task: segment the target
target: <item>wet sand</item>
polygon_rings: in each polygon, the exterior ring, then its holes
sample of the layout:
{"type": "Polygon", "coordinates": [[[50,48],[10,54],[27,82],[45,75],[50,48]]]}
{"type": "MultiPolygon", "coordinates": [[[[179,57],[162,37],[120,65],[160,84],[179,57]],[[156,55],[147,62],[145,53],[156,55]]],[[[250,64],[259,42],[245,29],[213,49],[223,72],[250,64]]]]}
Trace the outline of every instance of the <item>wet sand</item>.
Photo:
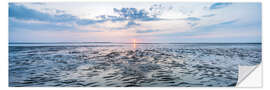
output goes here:
{"type": "Polygon", "coordinates": [[[207,45],[206,46],[200,45],[191,46],[189,45],[185,46],[173,45],[172,46],[160,45],[149,46],[145,45],[140,45],[135,48],[128,48],[129,45],[112,46],[108,45],[102,46],[98,45],[92,46],[9,46],[9,86],[14,87],[202,87],[206,86],[219,87],[235,86],[237,82],[238,70],[238,65],[255,65],[261,63],[261,45],[254,44],[250,45],[207,45]]]}

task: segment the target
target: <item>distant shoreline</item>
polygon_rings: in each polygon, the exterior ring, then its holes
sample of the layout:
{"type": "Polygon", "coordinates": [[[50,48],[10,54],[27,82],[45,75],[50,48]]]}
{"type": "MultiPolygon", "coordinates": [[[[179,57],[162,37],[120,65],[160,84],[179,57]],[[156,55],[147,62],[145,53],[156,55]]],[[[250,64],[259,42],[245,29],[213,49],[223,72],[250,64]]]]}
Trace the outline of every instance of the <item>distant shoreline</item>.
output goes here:
{"type": "MultiPolygon", "coordinates": [[[[10,42],[7,44],[95,44],[93,43],[102,44],[134,44],[134,43],[120,42],[10,42]]],[[[213,42],[206,43],[208,42],[194,43],[190,43],[192,42],[186,43],[175,43],[171,42],[173,43],[135,43],[137,44],[261,44],[263,43],[253,42],[242,42],[238,43],[232,42],[224,42],[220,43],[218,42],[212,43],[213,42]]]]}

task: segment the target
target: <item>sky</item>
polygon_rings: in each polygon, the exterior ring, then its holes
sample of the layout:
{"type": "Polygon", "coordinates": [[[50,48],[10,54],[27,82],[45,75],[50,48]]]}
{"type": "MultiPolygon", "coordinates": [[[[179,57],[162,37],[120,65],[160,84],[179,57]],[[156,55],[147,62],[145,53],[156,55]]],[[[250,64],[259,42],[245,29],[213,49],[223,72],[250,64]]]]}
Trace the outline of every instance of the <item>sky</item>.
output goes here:
{"type": "Polygon", "coordinates": [[[195,2],[114,2],[61,2],[39,3],[35,2],[29,3],[18,2],[16,3],[9,3],[9,13],[8,17],[9,25],[9,42],[134,42],[132,41],[147,43],[243,43],[247,42],[252,43],[261,43],[262,32],[261,27],[262,22],[261,17],[261,3],[217,3],[195,2]]]}

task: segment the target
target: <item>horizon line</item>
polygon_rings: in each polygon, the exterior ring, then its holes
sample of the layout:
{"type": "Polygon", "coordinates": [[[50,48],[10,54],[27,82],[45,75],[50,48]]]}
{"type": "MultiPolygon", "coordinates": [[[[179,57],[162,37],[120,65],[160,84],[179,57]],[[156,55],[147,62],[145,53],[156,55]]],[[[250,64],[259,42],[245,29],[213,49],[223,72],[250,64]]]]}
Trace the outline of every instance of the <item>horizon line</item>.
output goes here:
{"type": "MultiPolygon", "coordinates": [[[[135,44],[242,44],[240,43],[247,44],[252,44],[254,43],[254,44],[258,43],[256,44],[261,44],[262,42],[140,42],[135,44]]],[[[103,41],[99,41],[97,42],[8,42],[8,44],[64,44],[79,43],[113,43],[128,44],[134,44],[131,42],[109,42],[103,41]]]]}

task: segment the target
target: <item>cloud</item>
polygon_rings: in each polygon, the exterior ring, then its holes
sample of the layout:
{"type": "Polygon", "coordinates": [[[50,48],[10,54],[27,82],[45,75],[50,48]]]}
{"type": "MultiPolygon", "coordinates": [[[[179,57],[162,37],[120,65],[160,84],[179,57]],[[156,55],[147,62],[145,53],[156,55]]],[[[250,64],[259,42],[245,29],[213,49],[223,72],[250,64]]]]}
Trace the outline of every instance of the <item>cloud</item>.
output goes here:
{"type": "Polygon", "coordinates": [[[36,30],[34,31],[43,30],[57,30],[55,31],[62,30],[74,30],[74,27],[69,25],[65,25],[60,23],[52,23],[37,21],[33,20],[29,21],[31,20],[20,20],[12,18],[9,18],[9,30],[13,31],[16,30],[36,30]]]}
{"type": "Polygon", "coordinates": [[[211,5],[209,9],[211,10],[223,8],[228,6],[232,4],[233,3],[215,3],[211,5]]]}
{"type": "Polygon", "coordinates": [[[17,19],[32,20],[46,21],[53,22],[62,22],[73,21],[77,19],[75,16],[70,15],[66,14],[58,15],[52,15],[45,13],[40,12],[32,9],[30,9],[22,5],[18,5],[14,3],[9,3],[9,17],[12,17],[17,19]]]}
{"type": "Polygon", "coordinates": [[[137,30],[136,33],[148,33],[155,32],[159,32],[161,30],[137,30]]]}
{"type": "Polygon", "coordinates": [[[216,15],[214,14],[210,14],[208,15],[204,15],[201,17],[212,17],[216,15]]]}
{"type": "Polygon", "coordinates": [[[144,10],[138,10],[135,8],[123,8],[119,9],[115,8],[114,9],[113,8],[114,12],[118,13],[120,16],[121,17],[128,19],[135,19],[148,18],[147,14],[148,16],[148,13],[144,10]]]}
{"type": "Polygon", "coordinates": [[[99,20],[100,18],[100,22],[105,21],[110,21],[114,22],[123,21],[133,21],[129,23],[132,24],[133,24],[134,19],[135,20],[145,21],[149,21],[160,20],[160,19],[153,16],[148,13],[150,12],[147,12],[147,11],[143,9],[129,8],[124,8],[116,9],[118,8],[113,8],[113,12],[117,14],[118,15],[112,16],[114,15],[104,15],[96,16],[99,20]]]}
{"type": "Polygon", "coordinates": [[[103,19],[115,21],[119,21],[132,20],[150,21],[156,20],[160,20],[160,19],[155,17],[155,16],[150,15],[149,12],[145,11],[147,10],[141,9],[139,10],[135,8],[123,8],[119,9],[115,8],[112,10],[119,15],[117,16],[109,16],[111,15],[107,16],[105,15],[97,16],[103,19]]]}
{"type": "Polygon", "coordinates": [[[173,9],[173,7],[165,4],[152,4],[154,5],[150,6],[149,10],[152,12],[150,14],[154,17],[155,17],[159,16],[165,12],[166,12],[173,9]]]}
{"type": "MultiPolygon", "coordinates": [[[[151,15],[147,11],[143,9],[129,8],[121,8],[119,9],[115,8],[111,9],[118,15],[113,16],[111,15],[104,15],[96,16],[97,19],[81,19],[75,16],[68,14],[67,14],[63,11],[57,9],[53,9],[54,11],[59,13],[57,15],[53,15],[48,13],[43,12],[33,9],[27,7],[22,4],[13,3],[9,3],[9,18],[13,18],[17,20],[17,21],[20,20],[26,22],[32,22],[32,24],[37,26],[30,27],[31,24],[27,23],[11,21],[11,22],[15,22],[15,24],[10,24],[14,26],[9,26],[17,28],[26,25],[27,27],[23,29],[31,29],[31,30],[35,29],[44,30],[50,29],[54,29],[49,27],[54,27],[55,29],[56,30],[61,29],[61,26],[62,26],[62,29],[67,29],[67,27],[74,28],[72,29],[76,28],[80,31],[80,27],[86,26],[87,28],[83,28],[87,30],[92,29],[96,30],[99,28],[104,31],[105,30],[101,27],[91,26],[91,28],[88,28],[89,26],[86,25],[92,25],[100,23],[105,23],[110,21],[111,23],[124,22],[128,22],[124,25],[120,27],[107,28],[105,29],[112,30],[119,30],[131,28],[135,26],[140,26],[140,24],[135,22],[136,21],[152,21],[161,20],[155,16],[151,15]],[[71,24],[71,26],[67,26],[63,25],[55,25],[58,23],[62,23],[71,24]],[[45,23],[38,23],[40,22],[47,22],[45,23]],[[38,25],[41,28],[37,28],[38,25]]],[[[38,5],[40,5],[39,2],[38,5]]],[[[110,25],[108,26],[113,26],[111,25],[110,25]]]]}
{"type": "Polygon", "coordinates": [[[189,22],[186,24],[188,24],[192,27],[194,27],[198,25],[198,23],[193,23],[189,22]]]}
{"type": "Polygon", "coordinates": [[[128,21],[128,23],[124,26],[126,27],[116,28],[117,29],[125,29],[129,28],[133,26],[138,26],[141,24],[133,22],[136,20],[143,21],[153,21],[160,20],[162,19],[155,17],[157,16],[150,15],[146,10],[142,9],[139,10],[135,8],[124,8],[116,9],[118,8],[113,8],[113,11],[119,15],[114,16],[110,15],[101,15],[96,17],[100,20],[92,20],[86,19],[77,21],[78,24],[81,25],[85,25],[99,23],[103,23],[108,21],[117,22],[123,22],[128,21]]]}
{"type": "Polygon", "coordinates": [[[189,17],[184,20],[193,21],[199,21],[200,19],[201,18],[193,17],[189,17]]]}
{"type": "Polygon", "coordinates": [[[135,26],[139,26],[141,24],[136,23],[133,21],[129,21],[126,26],[127,27],[135,26]]]}
{"type": "MultiPolygon", "coordinates": [[[[67,14],[53,15],[28,8],[21,4],[9,3],[9,24],[10,30],[18,30],[22,29],[27,30],[60,30],[87,31],[91,32],[92,31],[97,31],[124,30],[131,30],[127,28],[132,28],[135,26],[140,26],[140,24],[135,22],[135,20],[139,20],[142,21],[154,19],[155,18],[150,17],[146,11],[142,10],[138,10],[135,8],[130,8],[114,9],[115,12],[118,12],[119,16],[114,16],[108,15],[110,16],[103,15],[97,16],[98,20],[88,19],[80,19],[77,17],[67,14]]],[[[130,29],[133,30],[135,29],[130,29]]]]}
{"type": "Polygon", "coordinates": [[[91,24],[102,23],[108,20],[97,20],[83,19],[79,19],[81,20],[77,20],[76,23],[80,25],[86,25],[91,24]]]}
{"type": "Polygon", "coordinates": [[[30,4],[37,5],[45,5],[45,3],[38,2],[34,2],[30,4]]]}
{"type": "MultiPolygon", "coordinates": [[[[30,20],[45,21],[53,23],[57,23],[61,22],[66,23],[76,23],[80,25],[94,24],[98,23],[102,23],[106,21],[107,20],[99,20],[83,19],[79,19],[78,17],[68,14],[53,15],[46,13],[41,12],[33,9],[28,8],[22,5],[20,5],[13,3],[9,3],[9,18],[14,18],[24,20],[30,20]]],[[[62,10],[56,10],[56,12],[60,12],[62,10]]]]}
{"type": "Polygon", "coordinates": [[[205,25],[194,28],[196,31],[205,32],[211,32],[221,28],[231,28],[229,29],[234,28],[243,27],[242,24],[236,23],[238,20],[234,20],[236,19],[232,20],[229,20],[221,22],[220,22],[213,24],[205,25]]]}
{"type": "Polygon", "coordinates": [[[232,21],[227,21],[220,23],[221,25],[228,24],[232,24],[238,21],[236,20],[230,20],[232,21]]]}

